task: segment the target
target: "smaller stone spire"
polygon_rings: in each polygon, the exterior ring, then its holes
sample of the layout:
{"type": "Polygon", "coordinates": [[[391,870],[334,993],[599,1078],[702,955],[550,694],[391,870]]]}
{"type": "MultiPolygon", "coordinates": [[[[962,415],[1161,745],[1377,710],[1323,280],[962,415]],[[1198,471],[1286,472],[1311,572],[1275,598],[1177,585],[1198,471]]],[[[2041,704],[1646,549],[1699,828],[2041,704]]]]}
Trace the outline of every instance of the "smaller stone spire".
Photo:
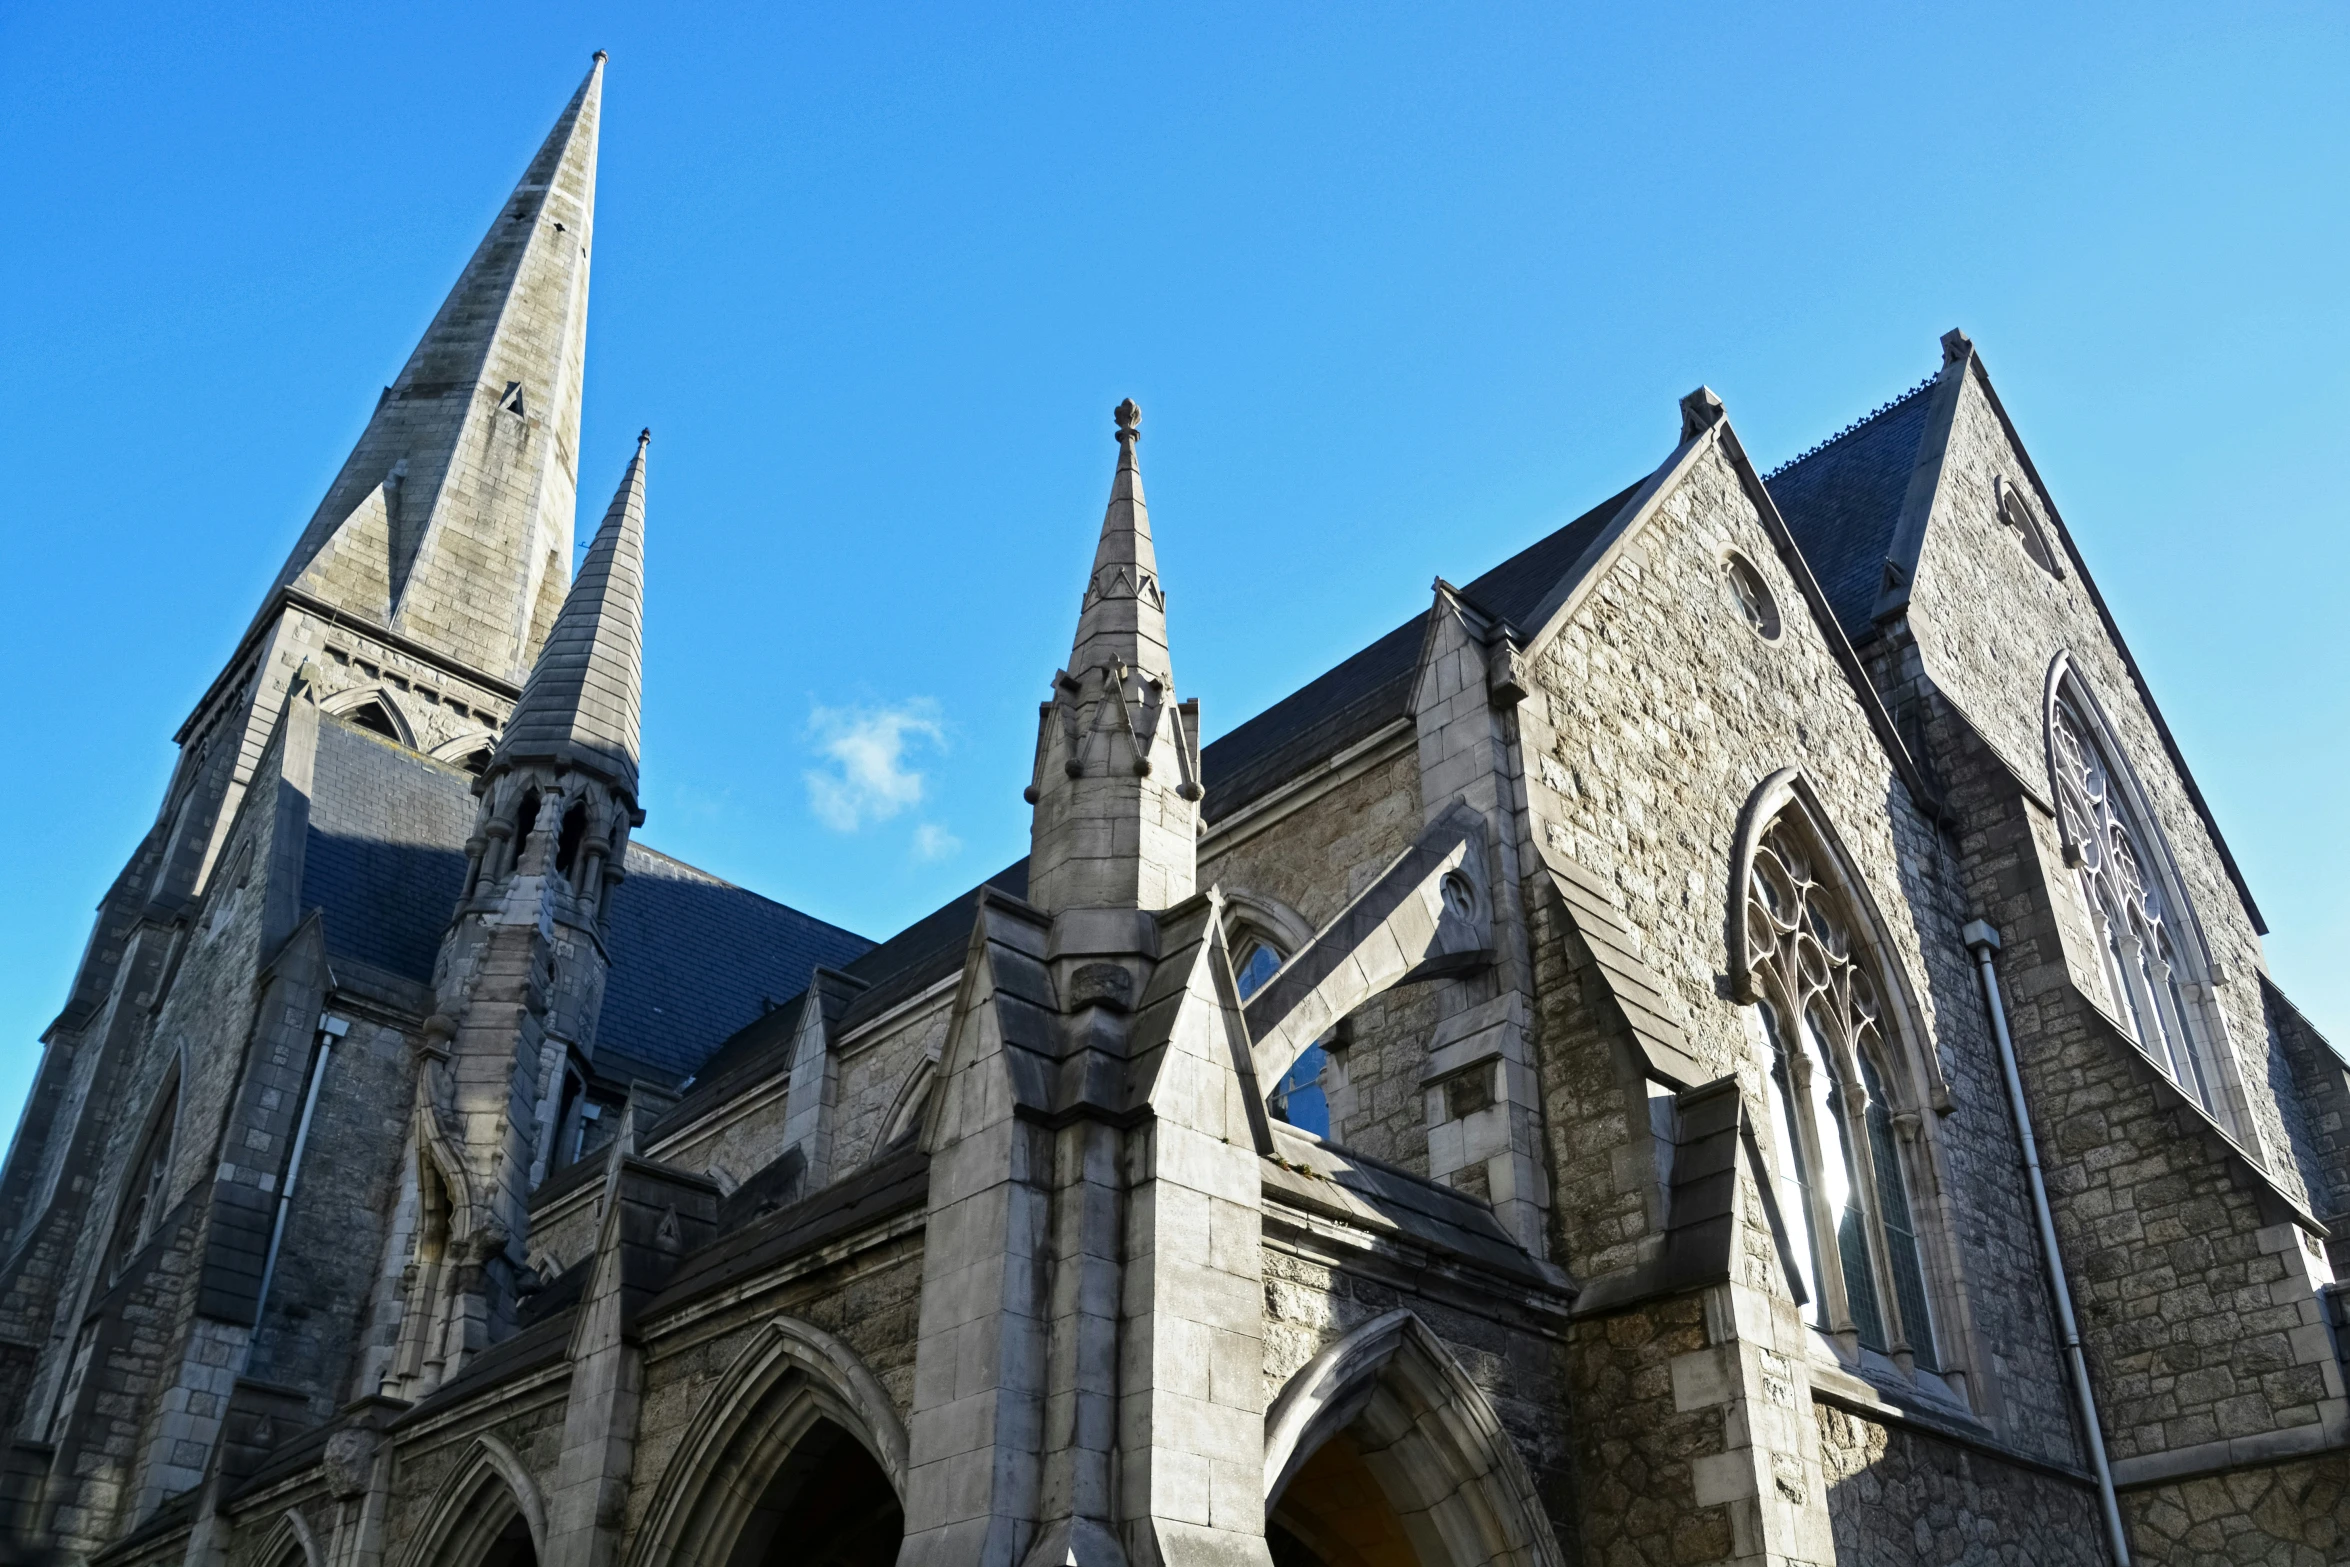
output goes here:
{"type": "Polygon", "coordinates": [[[1140,409],[1128,398],[1114,410],[1119,458],[1068,668],[1073,674],[1116,663],[1164,679],[1171,676],[1164,603],[1136,450],[1139,439],[1140,409]]]}
{"type": "Polygon", "coordinates": [[[1163,597],[1136,454],[1140,410],[1128,399],[1114,411],[1119,458],[1070,657],[1040,715],[1037,770],[1025,795],[1034,806],[1028,899],[1052,914],[1067,909],[1162,909],[1193,895],[1198,823],[1198,716],[1196,704],[1176,700],[1163,597]]]}
{"type": "Polygon", "coordinates": [[[523,760],[582,767],[603,777],[636,803],[641,701],[643,572],[647,430],[640,434],[638,445],[493,756],[490,772],[523,760]]]}

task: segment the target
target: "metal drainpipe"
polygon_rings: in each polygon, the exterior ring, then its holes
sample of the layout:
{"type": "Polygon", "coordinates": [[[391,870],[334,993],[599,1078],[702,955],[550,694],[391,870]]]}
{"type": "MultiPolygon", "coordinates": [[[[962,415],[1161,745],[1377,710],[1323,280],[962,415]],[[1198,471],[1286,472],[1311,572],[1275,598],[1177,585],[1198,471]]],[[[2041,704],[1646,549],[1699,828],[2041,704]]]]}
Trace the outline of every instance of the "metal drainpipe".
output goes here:
{"type": "Polygon", "coordinates": [[[257,1296],[254,1329],[259,1329],[278,1259],[295,1185],[320,1091],[330,1061],[333,1043],[347,1034],[349,1025],[346,1020],[329,1013],[320,1016],[318,1027],[318,1049],[276,1207],[272,1232],[257,1296]]]}
{"type": "Polygon", "coordinates": [[[2129,1567],[2130,1555],[2057,1238],[2030,1117],[1993,960],[2001,939],[1990,924],[1977,919],[1963,928],[1962,939],[1974,957],[2001,1060],[2013,1119],[2018,1133],[2045,1266],[2056,1309],[2063,1348],[2106,1525],[2109,1546],[2119,1567],[2129,1567]]]}

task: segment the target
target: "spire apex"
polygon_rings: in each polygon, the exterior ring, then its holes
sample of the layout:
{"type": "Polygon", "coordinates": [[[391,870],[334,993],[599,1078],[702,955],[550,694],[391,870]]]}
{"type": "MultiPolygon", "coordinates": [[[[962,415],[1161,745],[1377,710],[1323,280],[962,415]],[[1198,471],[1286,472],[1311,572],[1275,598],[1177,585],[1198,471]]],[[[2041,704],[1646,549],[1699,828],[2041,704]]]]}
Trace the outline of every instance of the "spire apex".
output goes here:
{"type": "Polygon", "coordinates": [[[555,602],[540,586],[570,559],[585,331],[604,58],[600,51],[374,414],[282,570],[278,584],[395,631],[498,680],[519,680],[529,668],[552,622],[537,606],[555,602]]]}
{"type": "Polygon", "coordinates": [[[1136,449],[1139,438],[1140,409],[1128,398],[1113,411],[1120,455],[1082,608],[1069,669],[1075,675],[1093,667],[1119,664],[1171,681],[1163,598],[1136,449]]]}
{"type": "Polygon", "coordinates": [[[637,446],[493,756],[491,772],[518,761],[535,760],[580,767],[605,777],[634,803],[638,781],[642,651],[643,563],[648,429],[637,446]]]}

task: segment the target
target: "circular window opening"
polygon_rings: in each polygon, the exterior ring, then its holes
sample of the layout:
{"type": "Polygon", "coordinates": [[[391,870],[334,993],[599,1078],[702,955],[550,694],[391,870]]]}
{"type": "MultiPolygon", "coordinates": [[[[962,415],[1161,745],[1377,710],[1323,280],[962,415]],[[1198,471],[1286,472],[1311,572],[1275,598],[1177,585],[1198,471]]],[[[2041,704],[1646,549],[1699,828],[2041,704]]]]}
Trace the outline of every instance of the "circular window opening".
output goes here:
{"type": "Polygon", "coordinates": [[[1741,555],[1733,553],[1726,558],[1725,569],[1729,584],[1742,614],[1751,627],[1766,640],[1776,640],[1781,630],[1781,618],[1774,598],[1757,569],[1741,555]]]}

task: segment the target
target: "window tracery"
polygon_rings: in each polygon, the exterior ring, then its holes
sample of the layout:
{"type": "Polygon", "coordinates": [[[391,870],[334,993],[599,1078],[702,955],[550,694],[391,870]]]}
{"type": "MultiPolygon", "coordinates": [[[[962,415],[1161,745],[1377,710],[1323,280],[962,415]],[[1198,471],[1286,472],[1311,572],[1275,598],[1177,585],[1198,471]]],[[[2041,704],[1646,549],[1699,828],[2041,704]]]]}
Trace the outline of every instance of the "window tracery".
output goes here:
{"type": "Polygon", "coordinates": [[[1775,822],[1756,845],[1749,879],[1747,923],[1760,1022],[1772,1059],[1765,1090],[1778,1146],[1777,1170],[1810,1320],[1880,1354],[1905,1354],[1928,1370],[1938,1367],[1935,1330],[1912,1203],[1899,1114],[1885,1089],[1890,1054],[1888,1005],[1853,916],[1821,873],[1820,851],[1791,812],[1775,822]]]}
{"type": "Polygon", "coordinates": [[[2113,1010],[2148,1056],[2216,1118],[2221,1110],[2188,995],[2183,950],[2193,941],[2166,897],[2153,854],[2159,842],[2138,823],[2128,792],[2070,673],[2061,677],[2050,707],[2050,747],[2061,826],[2096,944],[2101,974],[2113,1010]]]}

